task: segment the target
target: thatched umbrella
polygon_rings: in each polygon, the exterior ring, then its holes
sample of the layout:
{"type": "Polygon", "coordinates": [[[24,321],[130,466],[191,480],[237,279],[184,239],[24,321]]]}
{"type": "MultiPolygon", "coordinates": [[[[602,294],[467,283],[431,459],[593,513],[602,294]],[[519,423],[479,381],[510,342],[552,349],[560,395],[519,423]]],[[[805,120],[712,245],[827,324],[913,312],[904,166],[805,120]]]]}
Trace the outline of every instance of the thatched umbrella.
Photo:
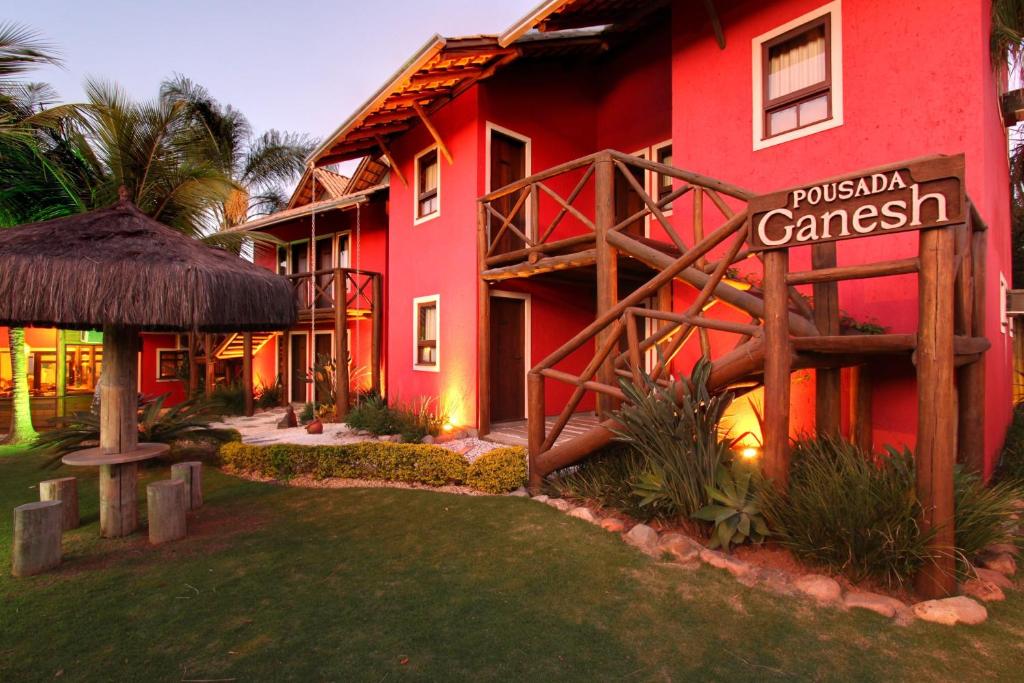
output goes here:
{"type": "Polygon", "coordinates": [[[286,329],[296,322],[296,303],[288,281],[231,253],[211,247],[159,223],[139,211],[123,194],[120,201],[112,207],[0,231],[0,324],[53,326],[66,329],[104,329],[104,367],[100,389],[101,407],[100,447],[68,455],[66,463],[101,465],[101,529],[104,536],[120,536],[135,529],[135,463],[159,453],[164,446],[138,443],[137,408],[137,357],[140,331],[228,332],[286,329]]]}

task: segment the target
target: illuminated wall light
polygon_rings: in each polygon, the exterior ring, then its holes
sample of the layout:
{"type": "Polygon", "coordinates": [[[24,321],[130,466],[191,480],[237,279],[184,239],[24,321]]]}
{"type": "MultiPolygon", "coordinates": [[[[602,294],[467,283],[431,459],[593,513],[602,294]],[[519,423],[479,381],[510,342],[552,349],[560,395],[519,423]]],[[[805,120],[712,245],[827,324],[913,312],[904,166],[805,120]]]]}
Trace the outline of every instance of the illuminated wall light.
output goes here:
{"type": "Polygon", "coordinates": [[[740,452],[741,457],[745,460],[749,461],[753,460],[757,458],[759,454],[759,450],[757,448],[748,446],[743,448],[740,452]]]}

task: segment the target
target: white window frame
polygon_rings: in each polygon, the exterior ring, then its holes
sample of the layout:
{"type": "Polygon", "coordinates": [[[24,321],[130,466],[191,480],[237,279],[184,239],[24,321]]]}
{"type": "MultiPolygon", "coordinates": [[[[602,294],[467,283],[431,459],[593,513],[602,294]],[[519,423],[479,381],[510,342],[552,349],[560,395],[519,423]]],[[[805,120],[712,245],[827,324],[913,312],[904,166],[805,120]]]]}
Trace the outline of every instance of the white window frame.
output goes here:
{"type": "MultiPolygon", "coordinates": [[[[533,368],[532,353],[532,297],[530,293],[492,290],[489,296],[502,298],[524,300],[524,306],[524,404],[524,415],[529,415],[528,384],[529,371],[533,368]]],[[[490,401],[489,395],[484,400],[490,401]]]]}
{"type": "Polygon", "coordinates": [[[841,0],[834,0],[768,32],[762,34],[752,39],[753,150],[760,150],[841,126],[844,121],[843,88],[841,0]],[[780,35],[826,15],[830,15],[831,100],[832,117],[824,121],[774,136],[765,139],[763,76],[763,44],[780,35]]]}
{"type": "Polygon", "coordinates": [[[441,213],[442,189],[442,171],[441,156],[437,145],[433,144],[422,150],[414,156],[413,165],[413,225],[415,226],[440,217],[441,213]],[[423,216],[419,216],[419,194],[420,158],[432,151],[436,152],[437,166],[437,209],[433,212],[423,216]]]}
{"type": "MultiPolygon", "coordinates": [[[[532,138],[487,120],[485,126],[485,195],[498,188],[491,187],[491,165],[492,143],[492,132],[497,132],[525,143],[525,164],[524,173],[527,178],[532,175],[532,138]]],[[[526,201],[526,234],[533,240],[537,240],[537,218],[534,214],[534,206],[532,201],[526,201]]]]}
{"type": "MultiPolygon", "coordinates": [[[[658,152],[662,149],[673,146],[673,140],[670,138],[651,146],[649,160],[655,163],[660,163],[658,160],[658,152]]],[[[649,172],[649,194],[657,203],[658,199],[657,194],[658,190],[657,181],[657,173],[649,172]]],[[[673,214],[673,209],[670,208],[662,212],[664,216],[669,217],[673,214]]],[[[676,151],[673,147],[673,157],[676,151]]],[[[650,220],[650,215],[647,220],[650,220]]]]}
{"type": "MultiPolygon", "coordinates": [[[[310,238],[304,238],[302,239],[294,240],[286,243],[287,265],[287,271],[288,275],[295,275],[302,274],[294,272],[294,265],[292,255],[292,249],[293,245],[303,243],[306,245],[307,257],[307,268],[312,268],[312,255],[310,247],[310,238]]],[[[304,272],[312,272],[308,270],[304,272]]]]}
{"type": "Polygon", "coordinates": [[[1000,271],[999,276],[999,315],[1001,332],[1011,337],[1013,336],[1013,329],[1011,317],[1008,311],[1009,284],[1004,274],[1000,271]]]}
{"type": "Polygon", "coordinates": [[[441,310],[439,293],[414,298],[412,307],[413,339],[412,349],[413,369],[419,371],[440,373],[441,363],[441,310]],[[424,365],[419,363],[418,348],[418,317],[420,305],[432,302],[435,306],[437,326],[435,345],[436,362],[432,365],[424,365]]]}

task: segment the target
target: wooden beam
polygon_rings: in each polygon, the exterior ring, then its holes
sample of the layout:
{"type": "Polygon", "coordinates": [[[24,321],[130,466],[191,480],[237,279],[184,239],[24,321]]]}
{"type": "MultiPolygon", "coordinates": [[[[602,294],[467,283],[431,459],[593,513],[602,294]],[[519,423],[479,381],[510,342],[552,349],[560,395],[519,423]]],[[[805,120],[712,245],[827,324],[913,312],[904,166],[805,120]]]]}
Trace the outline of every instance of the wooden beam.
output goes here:
{"type": "Polygon", "coordinates": [[[56,399],[55,413],[58,417],[66,414],[65,405],[67,398],[67,377],[66,344],[65,331],[59,329],[55,331],[56,337],[56,353],[55,382],[56,386],[55,395],[56,399]]]}
{"type": "Polygon", "coordinates": [[[204,337],[205,375],[205,383],[204,390],[207,398],[212,397],[215,380],[215,353],[214,335],[208,333],[204,337]]]}
{"type": "Polygon", "coordinates": [[[871,452],[873,447],[873,426],[872,403],[873,386],[870,366],[865,365],[859,365],[851,368],[850,377],[850,438],[852,442],[864,451],[871,452]]]}
{"type": "Polygon", "coordinates": [[[765,474],[779,490],[785,491],[788,483],[789,462],[790,380],[792,350],[789,334],[788,293],[785,277],[788,266],[788,249],[768,251],[764,256],[765,349],[764,358],[764,460],[765,474]]]}
{"type": "Polygon", "coordinates": [[[528,403],[527,425],[528,435],[528,481],[531,491],[539,491],[543,481],[543,475],[537,465],[537,461],[541,453],[542,446],[545,440],[545,412],[544,379],[542,375],[531,371],[527,377],[528,403]]]}
{"type": "Polygon", "coordinates": [[[383,299],[382,275],[378,273],[371,276],[373,280],[372,285],[371,320],[372,329],[371,334],[371,390],[381,396],[381,365],[383,330],[383,313],[382,309],[383,299]]]}
{"type": "Polygon", "coordinates": [[[198,389],[199,374],[198,351],[198,334],[194,333],[188,333],[188,351],[189,367],[188,390],[188,397],[193,398],[197,395],[198,389]]]}
{"type": "Polygon", "coordinates": [[[872,278],[886,276],[913,273],[918,271],[918,260],[914,258],[903,259],[862,265],[835,267],[836,266],[823,267],[809,271],[801,271],[790,273],[787,277],[787,283],[792,285],[826,283],[847,280],[872,278]]]}
{"type": "Polygon", "coordinates": [[[726,42],[723,29],[716,9],[713,0],[703,0],[705,8],[709,16],[714,34],[719,48],[724,50],[726,46],[726,42]]]}
{"type": "MultiPolygon", "coordinates": [[[[817,369],[815,373],[815,426],[819,434],[839,435],[841,419],[841,369],[817,369]]],[[[838,290],[838,283],[821,281],[813,286],[815,324],[822,335],[834,336],[840,333],[838,290]]],[[[835,269],[837,260],[835,243],[813,244],[811,250],[812,266],[816,271],[835,269]]]]}
{"type": "Polygon", "coordinates": [[[407,181],[405,177],[402,173],[398,164],[394,158],[390,149],[383,138],[379,135],[375,135],[375,139],[390,167],[390,171],[399,179],[403,186],[408,187],[407,181]]]}
{"type": "Polygon", "coordinates": [[[478,327],[477,334],[478,373],[477,384],[478,418],[478,433],[484,435],[490,432],[490,387],[491,383],[490,350],[490,289],[488,281],[484,278],[485,262],[485,255],[488,249],[487,223],[488,217],[484,202],[477,202],[477,255],[479,276],[477,282],[478,327]]]}
{"type": "Polygon", "coordinates": [[[526,277],[552,271],[589,265],[596,262],[596,249],[590,249],[564,255],[542,258],[533,263],[520,263],[504,267],[490,269],[483,271],[482,276],[486,281],[497,281],[513,278],[526,277]]]}
{"type": "Polygon", "coordinates": [[[139,332],[136,328],[108,325],[103,330],[104,357],[100,386],[100,429],[99,446],[103,454],[132,453],[138,443],[138,373],[139,332]]]}
{"type": "Polygon", "coordinates": [[[349,368],[348,364],[349,352],[347,336],[347,284],[345,272],[339,268],[334,270],[334,328],[335,382],[335,417],[340,420],[346,416],[349,408],[349,368]]]}
{"type": "Polygon", "coordinates": [[[956,588],[954,544],[954,514],[953,469],[955,461],[957,416],[955,411],[953,338],[954,294],[952,273],[954,265],[954,234],[952,230],[939,228],[920,232],[919,323],[917,351],[918,422],[916,456],[917,495],[922,507],[921,531],[925,534],[933,534],[928,544],[933,556],[919,571],[916,582],[917,591],[925,598],[938,598],[952,595],[956,588]]]}
{"type": "Polygon", "coordinates": [[[433,70],[415,74],[408,79],[407,86],[425,85],[432,83],[441,83],[457,79],[472,78],[478,77],[484,73],[485,69],[477,67],[463,67],[447,70],[433,70]]]}
{"type": "Polygon", "coordinates": [[[451,154],[444,142],[439,132],[432,122],[423,108],[418,101],[413,101],[412,105],[420,119],[434,140],[440,150],[450,165],[454,162],[451,154]]]}
{"type": "MultiPolygon", "coordinates": [[[[976,361],[963,366],[958,372],[958,448],[957,459],[968,469],[984,476],[985,472],[986,440],[985,430],[986,374],[985,354],[981,353],[976,361]]],[[[971,235],[972,291],[971,331],[975,338],[985,338],[986,312],[986,283],[987,231],[973,231],[971,235]]]]}
{"type": "Polygon", "coordinates": [[[242,377],[244,400],[244,412],[246,416],[252,416],[254,412],[253,387],[253,337],[251,332],[245,332],[243,335],[243,353],[242,357],[243,361],[242,377]]]}
{"type": "MultiPolygon", "coordinates": [[[[611,158],[600,158],[595,163],[595,187],[596,195],[595,216],[597,284],[596,317],[600,318],[613,308],[618,300],[618,267],[616,250],[608,241],[609,230],[615,224],[615,198],[614,194],[615,168],[611,158]]],[[[599,368],[597,375],[599,381],[606,385],[616,385],[614,362],[607,359],[599,368]]],[[[597,406],[599,416],[606,417],[617,405],[599,394],[597,406]]],[[[609,333],[609,329],[604,327],[597,332],[596,342],[600,347],[609,333]]]]}

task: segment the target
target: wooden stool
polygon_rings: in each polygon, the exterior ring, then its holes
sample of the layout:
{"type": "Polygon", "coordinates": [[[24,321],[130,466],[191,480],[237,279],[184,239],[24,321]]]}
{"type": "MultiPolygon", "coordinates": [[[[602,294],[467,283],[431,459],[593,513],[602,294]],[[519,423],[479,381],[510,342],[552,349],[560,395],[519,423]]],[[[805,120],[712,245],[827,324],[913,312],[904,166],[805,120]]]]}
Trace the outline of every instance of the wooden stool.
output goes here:
{"type": "Polygon", "coordinates": [[[14,509],[14,522],[12,564],[12,574],[17,577],[29,576],[43,572],[60,564],[61,558],[62,510],[63,502],[59,500],[48,500],[21,505],[14,509]]]}
{"type": "Polygon", "coordinates": [[[199,508],[203,505],[202,484],[202,462],[196,461],[176,463],[171,468],[171,479],[185,481],[186,491],[187,506],[189,510],[194,510],[199,508]]]}
{"type": "Polygon", "coordinates": [[[155,482],[147,486],[147,502],[150,544],[158,544],[183,538],[186,534],[186,526],[187,494],[185,480],[173,479],[155,482]]]}
{"type": "Polygon", "coordinates": [[[80,522],[79,517],[79,510],[77,480],[74,476],[39,482],[40,501],[60,500],[63,504],[62,511],[62,529],[65,531],[77,528],[80,522]]]}

